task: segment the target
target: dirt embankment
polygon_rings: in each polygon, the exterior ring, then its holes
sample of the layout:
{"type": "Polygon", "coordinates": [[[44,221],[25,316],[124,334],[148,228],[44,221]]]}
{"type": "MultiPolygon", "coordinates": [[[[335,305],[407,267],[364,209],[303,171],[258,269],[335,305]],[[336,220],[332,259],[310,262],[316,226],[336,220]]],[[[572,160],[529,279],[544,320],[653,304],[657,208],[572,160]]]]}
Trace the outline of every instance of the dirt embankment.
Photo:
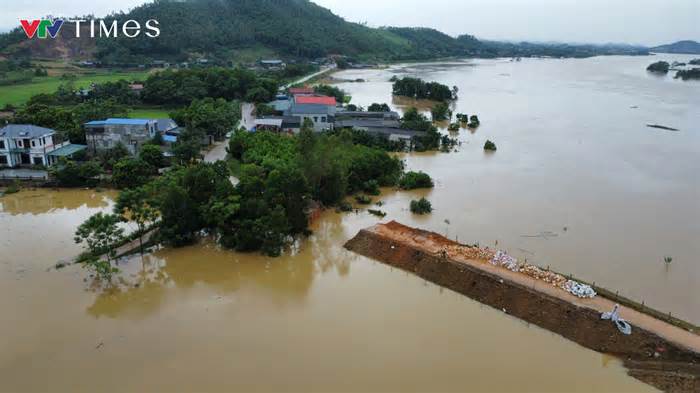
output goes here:
{"type": "Polygon", "coordinates": [[[626,307],[621,307],[621,314],[633,327],[631,335],[623,335],[611,321],[601,320],[601,312],[611,310],[615,302],[597,295],[594,299],[581,299],[551,285],[488,263],[482,249],[458,244],[437,234],[404,226],[394,221],[362,230],[345,245],[347,249],[413,273],[423,278],[558,334],[588,348],[617,356],[624,360],[630,375],[665,391],[680,392],[700,392],[700,336],[626,307]]]}

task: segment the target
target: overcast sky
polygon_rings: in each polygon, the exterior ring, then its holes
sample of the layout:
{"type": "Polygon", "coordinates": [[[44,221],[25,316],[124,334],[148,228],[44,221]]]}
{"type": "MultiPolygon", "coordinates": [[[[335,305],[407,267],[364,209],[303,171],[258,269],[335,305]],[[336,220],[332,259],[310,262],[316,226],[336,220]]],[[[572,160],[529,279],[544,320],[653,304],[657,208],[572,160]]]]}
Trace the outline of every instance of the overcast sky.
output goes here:
{"type": "MultiPolygon", "coordinates": [[[[418,26],[433,27],[454,36],[466,33],[489,39],[604,43],[609,42],[622,42],[652,45],[667,43],[683,39],[700,40],[700,0],[399,0],[312,0],[350,21],[365,22],[371,26],[418,26]]],[[[19,25],[19,18],[37,18],[48,14],[79,15],[90,13],[101,16],[116,10],[126,10],[144,2],[144,0],[36,0],[27,1],[1,0],[3,12],[0,16],[0,30],[5,31],[19,25]]]]}

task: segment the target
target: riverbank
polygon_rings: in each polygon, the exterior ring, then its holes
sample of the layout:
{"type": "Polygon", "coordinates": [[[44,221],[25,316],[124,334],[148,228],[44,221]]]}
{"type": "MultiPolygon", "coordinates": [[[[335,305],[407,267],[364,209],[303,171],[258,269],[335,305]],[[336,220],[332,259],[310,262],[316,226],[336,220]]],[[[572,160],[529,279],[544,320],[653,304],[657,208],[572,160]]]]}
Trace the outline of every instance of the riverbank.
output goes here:
{"type": "Polygon", "coordinates": [[[427,280],[465,295],[480,302],[553,332],[595,351],[614,355],[633,364],[636,371],[632,375],[658,388],[668,391],[695,391],[700,387],[700,338],[697,333],[681,329],[642,312],[623,306],[620,310],[620,315],[632,325],[632,335],[622,335],[611,321],[600,320],[601,313],[612,310],[616,302],[599,295],[589,299],[578,298],[548,283],[490,264],[477,248],[458,244],[438,234],[408,227],[392,221],[387,224],[379,224],[361,231],[345,245],[347,249],[413,273],[427,280]]]}

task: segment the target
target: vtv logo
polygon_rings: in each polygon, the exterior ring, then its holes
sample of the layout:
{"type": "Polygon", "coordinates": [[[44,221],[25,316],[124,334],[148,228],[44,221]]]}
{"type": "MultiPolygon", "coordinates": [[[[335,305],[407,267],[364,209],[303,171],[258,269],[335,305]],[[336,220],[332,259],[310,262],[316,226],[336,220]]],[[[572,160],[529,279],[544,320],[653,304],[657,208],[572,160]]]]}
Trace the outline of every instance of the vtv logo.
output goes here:
{"type": "Polygon", "coordinates": [[[36,35],[39,39],[44,39],[48,37],[55,38],[64,23],[64,20],[58,19],[53,21],[45,19],[41,20],[20,20],[21,25],[27,37],[32,38],[36,35]]]}

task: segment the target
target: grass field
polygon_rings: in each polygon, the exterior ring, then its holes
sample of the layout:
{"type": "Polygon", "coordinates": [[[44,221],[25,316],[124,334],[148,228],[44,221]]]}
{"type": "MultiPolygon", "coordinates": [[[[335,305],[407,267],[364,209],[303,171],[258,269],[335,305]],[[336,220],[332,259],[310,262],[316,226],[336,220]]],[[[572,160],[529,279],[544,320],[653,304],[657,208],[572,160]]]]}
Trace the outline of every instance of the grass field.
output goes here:
{"type": "Polygon", "coordinates": [[[169,118],[169,113],[173,111],[173,109],[153,107],[145,107],[141,108],[135,108],[129,111],[128,117],[131,118],[157,119],[160,118],[169,118]]]}
{"type": "MultiPolygon", "coordinates": [[[[52,93],[65,81],[58,76],[48,76],[46,77],[35,77],[31,83],[12,85],[0,86],[0,108],[8,104],[16,106],[22,105],[28,101],[31,96],[42,93],[52,93]]],[[[148,71],[128,72],[103,72],[78,75],[75,84],[76,88],[81,88],[89,86],[93,82],[101,82],[114,81],[122,79],[131,80],[137,80],[146,79],[148,71]]]]}

